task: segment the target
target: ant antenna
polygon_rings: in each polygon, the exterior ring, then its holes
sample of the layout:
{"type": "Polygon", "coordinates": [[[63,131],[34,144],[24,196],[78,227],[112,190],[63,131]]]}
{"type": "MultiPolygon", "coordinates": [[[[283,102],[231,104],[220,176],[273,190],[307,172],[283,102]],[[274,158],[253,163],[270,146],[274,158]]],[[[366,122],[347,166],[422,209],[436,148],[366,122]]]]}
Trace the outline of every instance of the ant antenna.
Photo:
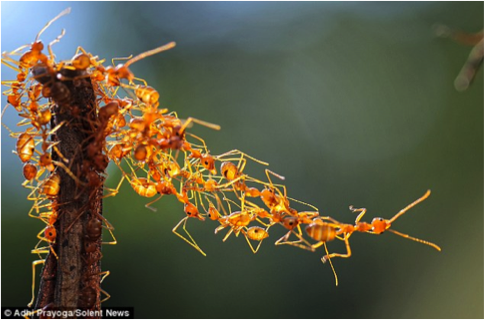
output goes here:
{"type": "Polygon", "coordinates": [[[41,34],[54,22],[63,16],[68,14],[71,12],[71,8],[70,7],[64,10],[51,20],[45,25],[37,35],[35,42],[37,42],[38,41],[41,34]]]}
{"type": "Polygon", "coordinates": [[[169,43],[159,47],[140,54],[131,59],[125,63],[125,67],[130,67],[128,66],[144,58],[173,48],[176,44],[175,42],[171,42],[169,43]]]}
{"type": "Polygon", "coordinates": [[[441,251],[441,248],[435,244],[430,242],[413,237],[410,236],[391,229],[387,229],[387,231],[389,231],[395,234],[408,239],[424,244],[425,244],[432,247],[438,251],[441,251]]]}
{"type": "Polygon", "coordinates": [[[407,211],[416,205],[423,201],[430,196],[431,192],[431,190],[427,190],[427,192],[421,197],[410,204],[399,212],[392,218],[388,221],[390,224],[393,223],[393,222],[407,211]]]}

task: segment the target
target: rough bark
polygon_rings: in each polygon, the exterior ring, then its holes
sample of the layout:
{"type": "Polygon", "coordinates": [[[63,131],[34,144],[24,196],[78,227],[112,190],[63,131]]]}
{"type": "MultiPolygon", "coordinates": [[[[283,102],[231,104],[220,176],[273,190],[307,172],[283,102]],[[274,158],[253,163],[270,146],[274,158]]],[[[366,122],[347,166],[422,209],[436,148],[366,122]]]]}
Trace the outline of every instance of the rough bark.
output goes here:
{"type": "Polygon", "coordinates": [[[49,309],[73,312],[77,309],[100,311],[100,285],[101,231],[92,233],[92,220],[101,225],[103,168],[96,164],[95,158],[102,154],[101,147],[88,149],[96,140],[96,131],[99,126],[97,119],[95,93],[89,77],[80,71],[63,69],[52,76],[50,81],[44,85],[50,88],[51,98],[54,103],[53,112],[52,127],[63,124],[52,136],[52,140],[57,142],[58,151],[52,151],[52,159],[64,163],[68,170],[58,166],[55,171],[60,175],[60,190],[56,200],[58,209],[58,217],[55,225],[57,236],[53,248],[58,256],[57,260],[51,252],[48,256],[42,272],[40,286],[35,309],[49,309]],[[92,249],[86,250],[88,244],[92,249]],[[97,178],[93,179],[93,173],[97,178]]]}

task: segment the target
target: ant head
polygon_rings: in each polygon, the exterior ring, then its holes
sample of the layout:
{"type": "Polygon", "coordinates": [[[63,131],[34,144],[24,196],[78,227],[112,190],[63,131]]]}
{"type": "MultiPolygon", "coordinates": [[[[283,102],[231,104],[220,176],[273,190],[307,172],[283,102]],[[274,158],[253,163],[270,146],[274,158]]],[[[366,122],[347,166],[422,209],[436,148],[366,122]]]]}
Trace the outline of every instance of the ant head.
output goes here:
{"type": "Polygon", "coordinates": [[[215,162],[214,158],[211,155],[207,154],[203,154],[201,158],[201,162],[202,166],[210,172],[210,173],[215,174],[217,173],[215,167],[215,162]]]}
{"type": "Polygon", "coordinates": [[[196,206],[189,202],[187,202],[186,204],[185,202],[184,210],[186,214],[190,217],[198,218],[199,219],[203,221],[204,220],[205,220],[200,214],[196,206]]]}
{"type": "Polygon", "coordinates": [[[249,187],[245,189],[245,194],[250,197],[259,197],[260,195],[260,190],[255,187],[249,187]]]}
{"type": "Polygon", "coordinates": [[[52,116],[51,110],[47,109],[46,110],[40,111],[39,118],[39,123],[42,125],[46,125],[50,123],[52,116]]]}
{"type": "Polygon", "coordinates": [[[270,208],[276,205],[277,203],[277,199],[276,199],[274,191],[271,189],[266,188],[260,192],[260,196],[263,201],[267,207],[268,206],[270,208]]]}
{"type": "Polygon", "coordinates": [[[96,251],[97,247],[96,242],[86,241],[84,243],[84,251],[87,253],[91,253],[96,251]]]}
{"type": "Polygon", "coordinates": [[[143,132],[146,128],[146,124],[144,119],[140,118],[132,118],[130,121],[129,125],[131,129],[141,132],[143,132]]]}
{"type": "Polygon", "coordinates": [[[39,161],[39,165],[44,167],[50,165],[52,162],[51,155],[48,153],[44,153],[40,156],[39,161]]]}
{"type": "Polygon", "coordinates": [[[390,228],[391,225],[388,220],[382,219],[384,218],[380,218],[376,217],[378,218],[374,218],[371,223],[372,227],[372,232],[376,234],[380,234],[382,233],[389,228],[390,228]]]}
{"type": "Polygon", "coordinates": [[[44,85],[45,85],[52,81],[52,76],[49,71],[49,70],[45,64],[40,63],[40,64],[35,65],[31,70],[34,79],[40,83],[44,85]]]}
{"type": "Polygon", "coordinates": [[[148,150],[145,145],[138,145],[135,150],[134,154],[134,158],[139,161],[145,161],[148,155],[148,150]]]}
{"type": "Polygon", "coordinates": [[[91,63],[91,59],[90,59],[89,55],[88,55],[84,53],[81,53],[72,58],[72,65],[75,69],[80,70],[84,70],[90,67],[91,63]]]}
{"type": "Polygon", "coordinates": [[[285,228],[289,230],[292,230],[298,225],[298,221],[296,217],[288,216],[287,216],[282,219],[282,224],[285,228]]]}
{"type": "Polygon", "coordinates": [[[44,234],[47,239],[52,242],[55,240],[56,236],[56,230],[53,226],[49,226],[47,227],[46,228],[44,234]]]}
{"type": "Polygon", "coordinates": [[[237,178],[239,174],[237,166],[231,162],[223,162],[221,165],[221,166],[220,170],[225,178],[230,181],[235,179],[237,178]]]}
{"type": "Polygon", "coordinates": [[[116,101],[111,101],[104,106],[99,109],[99,117],[101,120],[102,121],[106,121],[113,115],[117,114],[119,111],[119,103],[116,101]]]}
{"type": "Polygon", "coordinates": [[[185,135],[185,128],[181,127],[183,126],[178,125],[173,128],[174,134],[175,136],[181,138],[179,139],[184,139],[185,135]]]}
{"type": "Polygon", "coordinates": [[[126,66],[122,64],[118,64],[114,69],[115,74],[116,72],[116,77],[119,82],[119,79],[126,79],[130,82],[132,82],[134,80],[134,76],[132,72],[126,66]]]}
{"type": "Polygon", "coordinates": [[[214,204],[210,203],[210,208],[209,206],[208,214],[210,219],[216,221],[214,220],[218,220],[219,216],[219,212],[217,210],[213,205],[214,204]]]}
{"type": "Polygon", "coordinates": [[[34,179],[37,175],[37,167],[34,165],[30,163],[26,163],[23,168],[23,172],[25,179],[30,180],[34,179]]]}
{"type": "Polygon", "coordinates": [[[179,167],[177,163],[173,162],[171,162],[167,164],[163,171],[166,177],[171,178],[172,178],[179,175],[181,172],[179,167]]]}
{"type": "Polygon", "coordinates": [[[44,45],[43,45],[42,41],[39,40],[37,41],[33,43],[32,42],[31,49],[33,51],[40,52],[44,49],[44,45]]]}
{"type": "Polygon", "coordinates": [[[159,194],[166,195],[170,195],[175,193],[176,191],[174,187],[170,182],[165,181],[161,181],[156,184],[156,189],[159,194]]]}

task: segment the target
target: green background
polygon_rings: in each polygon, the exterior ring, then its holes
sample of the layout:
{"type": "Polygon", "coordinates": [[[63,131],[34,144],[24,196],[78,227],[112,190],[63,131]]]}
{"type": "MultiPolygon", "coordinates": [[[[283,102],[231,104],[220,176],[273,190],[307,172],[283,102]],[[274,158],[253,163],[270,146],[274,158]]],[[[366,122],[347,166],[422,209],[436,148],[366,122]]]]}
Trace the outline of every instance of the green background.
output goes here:
{"type": "MultiPolygon", "coordinates": [[[[353,257],[333,260],[341,284],[336,288],[330,267],[321,263],[322,250],[312,254],[292,247],[275,247],[272,243],[285,232],[275,226],[257,256],[251,253],[244,239],[232,237],[224,244],[221,235],[213,235],[216,223],[189,221],[190,231],[208,256],[204,258],[170,231],[184,215],[182,207],[175,199],[166,198],[156,203],[156,214],[144,208],[145,202],[125,184],[120,195],[105,201],[105,216],[116,228],[117,246],[103,248],[102,269],[112,271],[102,287],[113,296],[104,306],[134,306],[136,317],[213,318],[483,318],[483,84],[482,69],[468,91],[459,94],[452,85],[471,48],[433,35],[432,26],[439,22],[471,33],[483,29],[483,3],[238,3],[211,2],[189,3],[84,3],[2,2],[2,51],[10,51],[33,40],[44,24],[69,5],[74,11],[54,24],[42,37],[48,43],[65,27],[68,33],[54,49],[60,59],[69,59],[80,44],[88,51],[108,59],[139,53],[171,41],[177,41],[177,48],[134,64],[131,70],[159,90],[161,106],[177,111],[181,118],[192,116],[222,125],[220,133],[197,126],[191,131],[204,137],[213,155],[236,148],[269,162],[272,170],[286,176],[289,196],[317,205],[321,213],[349,223],[355,218],[347,206],[368,207],[367,221],[376,216],[390,217],[431,188],[433,195],[394,223],[394,229],[440,244],[442,252],[388,233],[378,236],[356,233],[351,239],[353,257]]],[[[26,216],[31,204],[25,200],[28,191],[22,188],[21,162],[11,153],[16,143],[2,127],[1,252],[2,306],[23,306],[30,300],[31,262],[35,257],[28,252],[36,243],[35,236],[43,224],[26,216]]],[[[110,166],[108,185],[115,186],[121,175],[110,166]]],[[[250,162],[248,173],[263,178],[263,168],[250,162]]],[[[13,128],[18,120],[10,108],[3,121],[13,128]]],[[[340,241],[328,245],[332,252],[344,252],[344,247],[340,241]]],[[[12,79],[13,73],[2,65],[2,80],[12,79]]]]}

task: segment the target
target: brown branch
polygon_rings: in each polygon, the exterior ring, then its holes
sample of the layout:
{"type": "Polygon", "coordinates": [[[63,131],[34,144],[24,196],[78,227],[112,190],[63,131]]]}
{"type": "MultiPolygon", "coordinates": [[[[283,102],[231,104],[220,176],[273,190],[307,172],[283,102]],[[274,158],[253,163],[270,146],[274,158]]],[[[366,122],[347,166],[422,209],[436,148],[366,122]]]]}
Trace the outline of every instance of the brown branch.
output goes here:
{"type": "Polygon", "coordinates": [[[63,311],[73,311],[73,316],[76,309],[86,309],[92,311],[100,311],[100,272],[102,220],[102,186],[105,167],[103,163],[102,146],[104,142],[97,141],[98,130],[102,129],[97,119],[95,94],[89,76],[78,70],[61,69],[60,72],[53,72],[50,77],[36,78],[45,86],[49,87],[51,99],[55,103],[53,109],[52,127],[62,124],[52,139],[57,141],[59,152],[53,151],[52,159],[65,164],[57,167],[56,171],[60,177],[60,190],[56,200],[58,209],[58,216],[55,226],[57,234],[56,240],[52,248],[59,255],[57,260],[51,252],[48,256],[42,273],[36,309],[51,309],[63,311]]]}

